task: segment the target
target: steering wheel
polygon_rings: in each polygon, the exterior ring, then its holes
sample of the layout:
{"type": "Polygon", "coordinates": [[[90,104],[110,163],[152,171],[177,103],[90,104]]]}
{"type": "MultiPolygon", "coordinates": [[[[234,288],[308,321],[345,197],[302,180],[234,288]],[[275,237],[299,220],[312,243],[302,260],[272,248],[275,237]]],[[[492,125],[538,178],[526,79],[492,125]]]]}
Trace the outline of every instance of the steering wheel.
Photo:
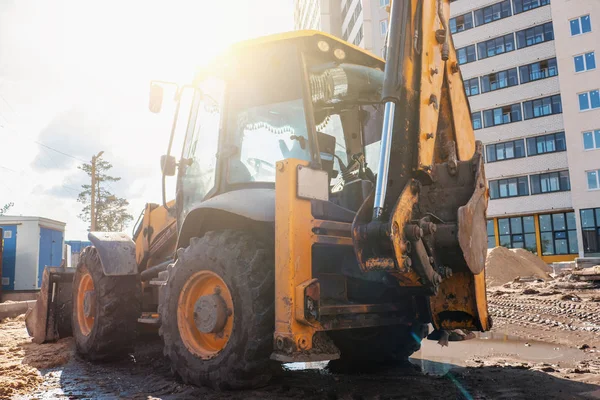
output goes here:
{"type": "Polygon", "coordinates": [[[276,167],[271,163],[257,158],[253,158],[251,157],[246,159],[246,162],[251,165],[255,169],[257,174],[261,168],[268,167],[272,169],[274,172],[276,167]]]}

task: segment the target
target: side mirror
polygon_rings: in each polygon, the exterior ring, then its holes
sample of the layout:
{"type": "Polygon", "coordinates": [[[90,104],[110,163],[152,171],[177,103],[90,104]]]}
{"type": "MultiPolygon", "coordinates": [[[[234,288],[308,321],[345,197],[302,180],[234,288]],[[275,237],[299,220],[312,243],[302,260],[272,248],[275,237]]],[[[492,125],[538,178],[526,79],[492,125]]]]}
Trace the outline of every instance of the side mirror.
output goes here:
{"type": "Polygon", "coordinates": [[[149,110],[154,113],[160,113],[162,108],[163,98],[163,94],[164,92],[163,87],[156,83],[151,83],[150,87],[149,110]]]}
{"type": "Polygon", "coordinates": [[[161,157],[161,168],[163,175],[168,176],[174,176],[176,172],[176,165],[177,165],[175,157],[171,155],[164,155],[162,156],[161,157]]]}

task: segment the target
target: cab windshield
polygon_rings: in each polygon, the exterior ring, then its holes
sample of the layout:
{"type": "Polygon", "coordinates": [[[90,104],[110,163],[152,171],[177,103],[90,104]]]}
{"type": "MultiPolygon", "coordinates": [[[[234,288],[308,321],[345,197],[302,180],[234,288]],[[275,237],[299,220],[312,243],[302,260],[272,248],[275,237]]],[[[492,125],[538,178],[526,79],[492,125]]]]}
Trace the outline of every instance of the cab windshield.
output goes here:
{"type": "Polygon", "coordinates": [[[308,130],[302,92],[300,59],[295,46],[281,46],[274,45],[241,55],[232,69],[233,79],[228,90],[229,106],[229,114],[227,119],[228,143],[233,152],[229,158],[228,183],[267,182],[275,182],[275,163],[286,158],[296,158],[309,161],[308,130]]]}

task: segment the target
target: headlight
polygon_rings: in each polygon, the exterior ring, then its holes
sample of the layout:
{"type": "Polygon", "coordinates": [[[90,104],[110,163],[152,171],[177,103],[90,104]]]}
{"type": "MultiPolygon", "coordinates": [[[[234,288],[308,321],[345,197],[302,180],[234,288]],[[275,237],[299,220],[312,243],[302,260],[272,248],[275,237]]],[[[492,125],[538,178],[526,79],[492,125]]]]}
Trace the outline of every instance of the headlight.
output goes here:
{"type": "Polygon", "coordinates": [[[346,56],[345,51],[341,49],[338,48],[334,50],[334,56],[339,60],[344,60],[346,56]]]}
{"type": "Polygon", "coordinates": [[[330,48],[330,46],[328,42],[322,40],[318,42],[317,45],[320,50],[324,52],[328,52],[330,48]]]}

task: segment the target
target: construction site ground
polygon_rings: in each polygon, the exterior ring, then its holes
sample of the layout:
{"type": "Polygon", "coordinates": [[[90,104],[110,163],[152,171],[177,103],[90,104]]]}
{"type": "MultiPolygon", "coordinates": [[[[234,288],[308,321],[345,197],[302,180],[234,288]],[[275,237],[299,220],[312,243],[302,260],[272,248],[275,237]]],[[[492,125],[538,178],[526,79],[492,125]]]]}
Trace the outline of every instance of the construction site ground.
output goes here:
{"type": "Polygon", "coordinates": [[[82,360],[75,355],[71,338],[62,339],[56,344],[33,345],[25,329],[23,316],[0,323],[0,398],[31,399],[70,399],[93,398],[156,399],[326,399],[525,399],[533,398],[556,399],[600,398],[600,289],[557,289],[547,282],[511,283],[489,289],[488,298],[494,321],[493,330],[474,339],[461,342],[451,342],[449,347],[442,347],[434,341],[425,340],[421,351],[413,356],[411,365],[367,373],[342,375],[328,373],[324,363],[287,365],[268,387],[249,391],[221,393],[181,383],[171,375],[170,369],[162,354],[162,343],[153,335],[144,336],[128,359],[115,363],[95,364],[82,360]]]}
{"type": "Polygon", "coordinates": [[[120,362],[104,363],[90,363],[75,356],[73,338],[64,338],[55,343],[39,345],[32,343],[25,327],[24,316],[0,322],[0,399],[196,399],[350,399],[600,399],[600,282],[579,281],[570,272],[551,278],[551,269],[538,258],[523,249],[510,250],[498,247],[489,251],[486,263],[487,298],[494,325],[492,331],[476,335],[474,339],[450,343],[446,348],[434,341],[424,340],[420,351],[412,356],[410,364],[355,374],[333,374],[326,369],[327,362],[286,364],[268,386],[256,390],[232,392],[219,392],[182,383],[171,374],[170,368],[162,353],[162,343],[156,334],[145,334],[138,341],[135,352],[120,362]]]}

